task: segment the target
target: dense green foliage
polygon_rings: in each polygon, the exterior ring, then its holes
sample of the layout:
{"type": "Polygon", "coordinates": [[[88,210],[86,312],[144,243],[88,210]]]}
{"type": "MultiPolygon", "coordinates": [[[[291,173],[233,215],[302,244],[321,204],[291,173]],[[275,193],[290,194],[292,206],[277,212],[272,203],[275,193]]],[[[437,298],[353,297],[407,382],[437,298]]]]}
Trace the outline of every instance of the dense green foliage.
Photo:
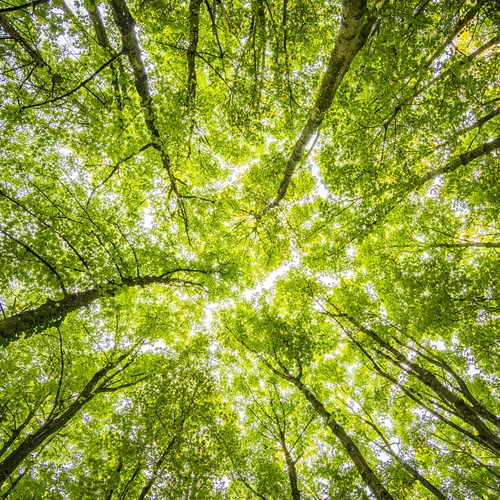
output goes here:
{"type": "Polygon", "coordinates": [[[317,0],[104,0],[0,0],[0,497],[16,499],[350,499],[492,499],[500,497],[500,226],[500,118],[500,13],[496,0],[346,0],[342,3],[317,0]]]}

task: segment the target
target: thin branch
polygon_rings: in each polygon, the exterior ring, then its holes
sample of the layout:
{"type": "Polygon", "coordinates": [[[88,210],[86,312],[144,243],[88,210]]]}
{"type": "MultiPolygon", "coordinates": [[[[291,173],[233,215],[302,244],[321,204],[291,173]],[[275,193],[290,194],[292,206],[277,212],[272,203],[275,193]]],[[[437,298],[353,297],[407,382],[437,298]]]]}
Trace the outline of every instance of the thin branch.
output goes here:
{"type": "Polygon", "coordinates": [[[94,73],[84,80],[78,85],[72,89],[56,97],[43,102],[40,102],[21,107],[20,110],[23,111],[32,108],[39,107],[56,102],[63,99],[76,92],[80,89],[84,87],[91,81],[100,73],[110,65],[117,59],[122,55],[122,52],[116,54],[109,60],[98,68],[94,73]]]}
{"type": "Polygon", "coordinates": [[[5,8],[0,9],[0,14],[2,13],[11,12],[24,9],[29,7],[33,7],[41,4],[48,3],[49,0],[34,0],[33,2],[22,4],[22,5],[5,8]]]}

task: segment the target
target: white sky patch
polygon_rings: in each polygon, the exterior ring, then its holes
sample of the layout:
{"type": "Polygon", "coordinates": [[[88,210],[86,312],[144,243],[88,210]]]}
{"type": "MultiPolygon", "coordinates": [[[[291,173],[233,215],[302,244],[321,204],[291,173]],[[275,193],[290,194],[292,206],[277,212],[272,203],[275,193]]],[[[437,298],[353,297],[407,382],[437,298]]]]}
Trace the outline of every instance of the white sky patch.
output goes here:
{"type": "Polygon", "coordinates": [[[356,255],[356,248],[352,247],[347,248],[346,253],[349,257],[352,257],[356,255]]]}
{"type": "Polygon", "coordinates": [[[144,226],[147,229],[152,229],[154,222],[155,217],[152,209],[149,205],[143,209],[142,214],[142,218],[144,226]]]}
{"type": "Polygon", "coordinates": [[[143,353],[146,352],[153,352],[153,353],[165,350],[166,348],[166,344],[164,340],[160,339],[151,343],[145,344],[140,347],[139,352],[143,353]]]}
{"type": "Polygon", "coordinates": [[[446,346],[444,342],[439,340],[435,341],[431,341],[430,344],[436,349],[440,351],[444,351],[446,350],[446,346]]]}
{"type": "Polygon", "coordinates": [[[380,310],[380,314],[383,319],[387,319],[387,311],[384,305],[380,305],[379,312],[380,310]]]}
{"type": "Polygon", "coordinates": [[[340,280],[338,277],[334,277],[326,275],[320,275],[316,277],[322,284],[329,288],[332,288],[339,284],[340,280]]]}
{"type": "Polygon", "coordinates": [[[309,162],[311,169],[311,174],[314,179],[316,184],[313,192],[323,199],[328,199],[329,195],[330,195],[329,191],[325,185],[319,169],[319,165],[314,159],[309,162]]]}
{"type": "Polygon", "coordinates": [[[218,306],[210,304],[206,306],[204,311],[205,315],[203,322],[207,329],[210,329],[213,322],[213,309],[217,309],[217,307],[218,306]]]}
{"type": "Polygon", "coordinates": [[[67,5],[68,5],[73,12],[75,12],[77,11],[74,0],[65,0],[67,5]]]}
{"type": "Polygon", "coordinates": [[[481,373],[481,369],[480,371],[474,364],[469,364],[467,372],[467,376],[468,375],[472,377],[477,374],[481,373]]]}
{"type": "Polygon", "coordinates": [[[62,147],[58,148],[58,151],[62,156],[67,157],[71,155],[72,155],[73,151],[69,148],[65,147],[62,147]]]}
{"type": "Polygon", "coordinates": [[[382,462],[387,463],[391,461],[391,456],[383,451],[379,451],[378,456],[378,460],[379,458],[382,462]]]}
{"type": "Polygon", "coordinates": [[[246,300],[250,300],[253,296],[265,290],[272,288],[276,280],[281,277],[285,276],[292,267],[290,262],[286,262],[270,273],[261,283],[257,284],[254,288],[243,291],[243,295],[246,300]]]}
{"type": "MultiPolygon", "coordinates": [[[[257,164],[261,160],[253,160],[255,161],[250,161],[239,167],[231,165],[231,171],[227,178],[221,181],[218,181],[213,184],[214,189],[220,190],[226,187],[234,185],[253,165],[257,164]]],[[[219,164],[224,165],[229,165],[220,156],[216,155],[214,156],[219,160],[219,164]]]]}
{"type": "Polygon", "coordinates": [[[300,265],[301,260],[300,255],[293,242],[291,244],[291,253],[292,255],[290,260],[285,262],[280,266],[274,270],[261,282],[251,289],[244,290],[243,295],[246,300],[251,300],[254,295],[256,295],[264,290],[268,290],[273,287],[277,279],[286,275],[291,269],[300,265]]]}

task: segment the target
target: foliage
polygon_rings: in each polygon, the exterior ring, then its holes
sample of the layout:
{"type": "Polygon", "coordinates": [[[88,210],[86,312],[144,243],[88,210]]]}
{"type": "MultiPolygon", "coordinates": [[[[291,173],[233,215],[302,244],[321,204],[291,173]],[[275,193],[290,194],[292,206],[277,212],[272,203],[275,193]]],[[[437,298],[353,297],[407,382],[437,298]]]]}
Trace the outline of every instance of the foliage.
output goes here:
{"type": "Polygon", "coordinates": [[[341,3],[315,0],[191,0],[182,3],[162,0],[36,0],[29,3],[0,1],[0,286],[0,495],[4,498],[104,499],[185,498],[341,499],[496,498],[500,495],[499,232],[499,149],[500,19],[494,0],[345,0],[341,3]]]}

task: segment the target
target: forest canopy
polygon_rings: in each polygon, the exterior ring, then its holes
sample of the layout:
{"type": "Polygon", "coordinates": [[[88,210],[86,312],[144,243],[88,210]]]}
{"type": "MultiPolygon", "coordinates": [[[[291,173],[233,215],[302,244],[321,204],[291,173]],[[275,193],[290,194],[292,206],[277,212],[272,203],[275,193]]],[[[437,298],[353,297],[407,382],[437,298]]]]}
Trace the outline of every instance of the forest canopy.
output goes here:
{"type": "Polygon", "coordinates": [[[500,499],[500,291],[499,287],[500,211],[500,11],[496,0],[183,0],[0,0],[0,497],[12,499],[378,499],[500,499]]]}

